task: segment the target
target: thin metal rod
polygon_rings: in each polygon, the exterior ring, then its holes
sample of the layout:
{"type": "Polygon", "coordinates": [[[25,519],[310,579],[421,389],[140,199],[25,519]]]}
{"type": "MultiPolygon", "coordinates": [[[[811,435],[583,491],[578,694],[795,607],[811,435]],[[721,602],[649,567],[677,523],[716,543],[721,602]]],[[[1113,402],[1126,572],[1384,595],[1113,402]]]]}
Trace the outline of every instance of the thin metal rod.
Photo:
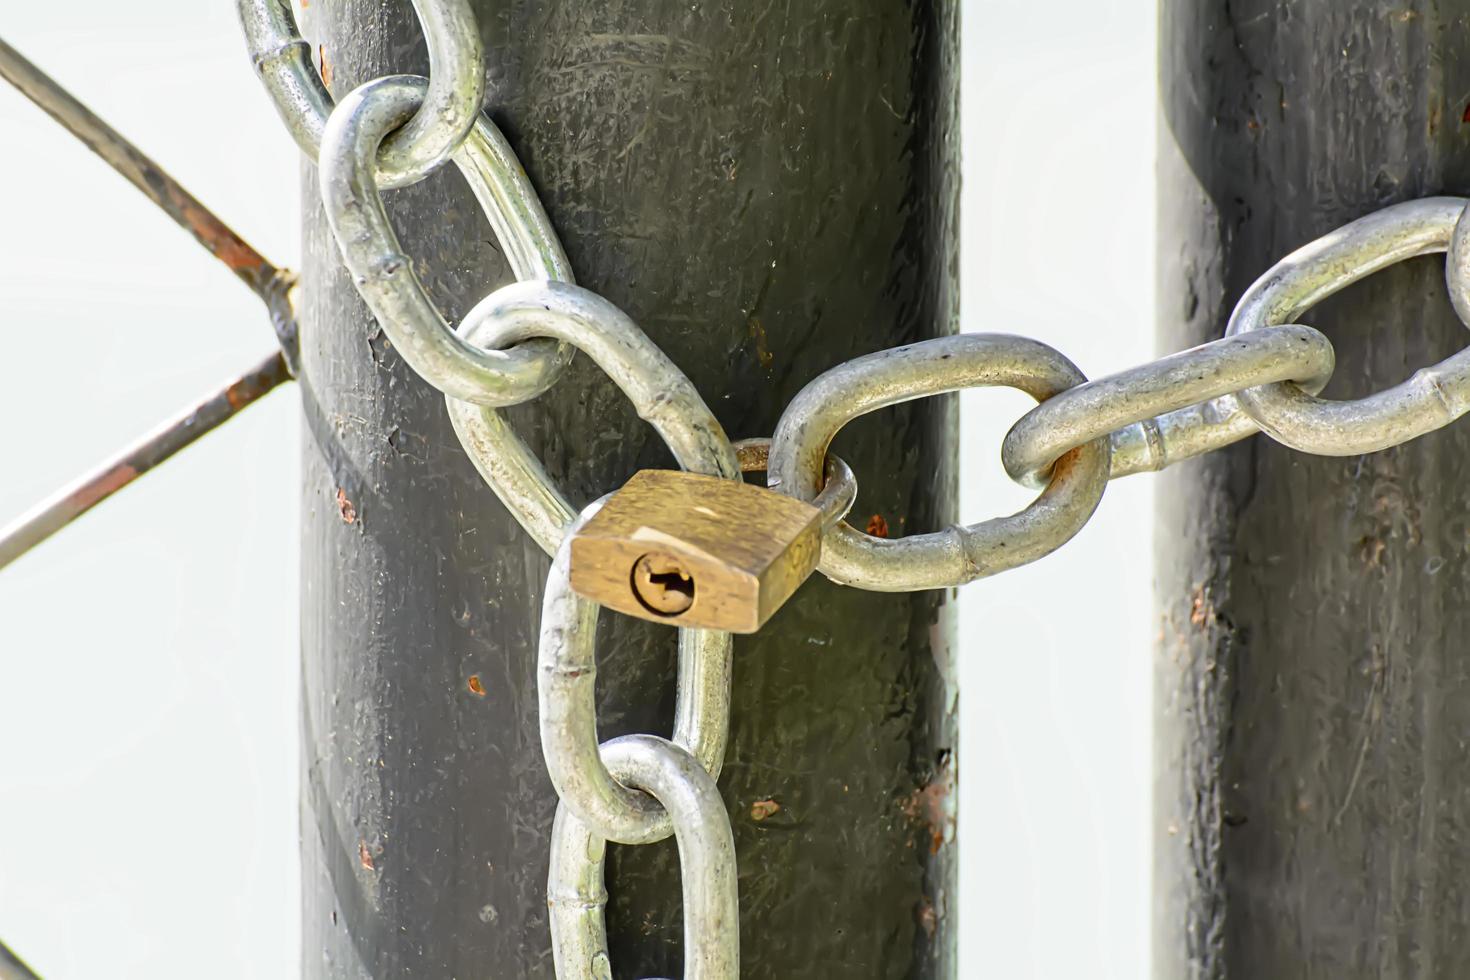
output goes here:
{"type": "Polygon", "coordinates": [[[32,970],[12,951],[0,941],[0,980],[40,980],[39,976],[32,970]]]}
{"type": "Polygon", "coordinates": [[[295,282],[294,273],[273,265],[182,186],[160,166],[6,42],[0,38],[0,75],[129,181],[222,262],[263,300],[271,314],[273,327],[290,363],[295,366],[297,347],[296,323],[288,295],[295,282]]]}
{"type": "Polygon", "coordinates": [[[117,171],[222,262],[265,303],[281,351],[90,474],[41,503],[0,532],[0,565],[1,569],[116,492],[295,375],[299,352],[298,325],[290,293],[296,283],[295,274],[272,264],[169,175],[165,170],[1,38],[0,75],[117,171]]]}
{"type": "Polygon", "coordinates": [[[277,351],[251,369],[80,480],[67,486],[0,531],[0,569],[6,566],[128,484],[227,421],[291,378],[282,353],[277,351]]]}

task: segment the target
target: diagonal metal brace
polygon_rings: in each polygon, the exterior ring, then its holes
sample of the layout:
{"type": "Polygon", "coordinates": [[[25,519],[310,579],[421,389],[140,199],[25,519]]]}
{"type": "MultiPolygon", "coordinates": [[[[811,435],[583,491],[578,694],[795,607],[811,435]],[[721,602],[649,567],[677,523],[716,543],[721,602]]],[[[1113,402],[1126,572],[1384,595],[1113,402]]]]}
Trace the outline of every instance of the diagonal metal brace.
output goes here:
{"type": "Polygon", "coordinates": [[[232,418],[290,378],[283,354],[275,351],[261,363],[196,404],[76,482],[60,490],[0,530],[0,565],[1,569],[145,473],[232,418]]]}
{"type": "Polygon", "coordinates": [[[123,176],[231,270],[265,304],[280,350],[102,465],[45,500],[0,531],[0,569],[9,564],[107,498],[295,376],[299,352],[298,324],[291,295],[297,280],[293,272],[276,267],[177,182],[170,174],[7,43],[0,39],[0,78],[4,78],[123,176]]]}
{"type": "Polygon", "coordinates": [[[0,942],[0,980],[41,980],[37,974],[2,942],[0,942]]]}
{"type": "Polygon", "coordinates": [[[170,174],[6,42],[0,38],[0,75],[124,177],[224,264],[265,303],[283,352],[295,375],[298,348],[297,325],[289,294],[296,281],[294,274],[271,263],[174,179],[170,174]]]}

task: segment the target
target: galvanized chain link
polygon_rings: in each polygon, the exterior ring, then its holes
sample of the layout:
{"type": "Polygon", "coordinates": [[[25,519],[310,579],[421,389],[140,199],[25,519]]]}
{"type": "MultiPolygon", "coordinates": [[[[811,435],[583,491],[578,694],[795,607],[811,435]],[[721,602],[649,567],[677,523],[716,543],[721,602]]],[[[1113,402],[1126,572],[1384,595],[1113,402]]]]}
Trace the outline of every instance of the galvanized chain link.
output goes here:
{"type": "MultiPolygon", "coordinates": [[[[654,736],[632,734],[603,744],[600,759],[617,783],[645,793],[667,811],[680,855],[684,927],[684,980],[733,980],[739,976],[739,939],[736,864],[731,827],[715,782],[684,749],[654,736]]],[[[555,974],[564,980],[612,980],[603,913],[607,899],[603,876],[606,841],[580,823],[564,799],[553,822],[548,897],[555,974]]]]}
{"type": "MultiPolygon", "coordinates": [[[[432,78],[420,107],[406,123],[384,141],[373,165],[377,185],[391,189],[412,185],[438,168],[463,141],[480,114],[485,90],[482,44],[473,12],[467,0],[412,0],[426,35],[432,78]]],[[[334,103],[314,64],[312,46],[300,36],[288,0],[237,0],[237,9],[252,61],[289,132],[309,159],[317,160],[334,103]]]]}
{"type": "MultiPolygon", "coordinates": [[[[239,8],[253,59],[291,132],[318,167],[325,213],[360,294],[408,365],[445,394],[453,424],[487,482],[541,545],[555,555],[543,609],[540,688],[543,747],[563,805],[557,817],[557,840],[575,840],[574,848],[559,847],[548,885],[555,913],[570,860],[572,880],[601,892],[601,854],[607,838],[636,843],[678,834],[685,887],[687,977],[732,978],[738,975],[738,926],[732,833],[715,785],[728,738],[731,656],[729,633],[681,629],[673,743],[648,736],[598,746],[592,688],[597,607],[568,589],[565,546],[576,512],[495,408],[525,402],[551,387],[579,346],[618,383],[686,469],[737,480],[742,470],[734,448],[691,384],[631,320],[601,297],[575,287],[564,253],[522,168],[498,129],[479,111],[483,93],[477,32],[463,0],[415,0],[428,39],[434,77],[390,76],[367,82],[333,107],[283,1],[240,0],[239,8]],[[475,193],[517,279],[532,280],[494,293],[472,311],[456,334],[434,307],[391,228],[380,191],[417,181],[447,158],[454,161],[475,193]],[[590,828],[569,815],[568,807],[593,824],[590,828]],[[616,802],[602,810],[587,800],[616,802]]],[[[561,975],[610,977],[599,903],[563,904],[553,919],[555,958],[561,975]],[[577,953],[589,939],[600,949],[577,953]]],[[[844,513],[857,493],[848,471],[846,485],[844,513]]]]}
{"type": "MultiPolygon", "coordinates": [[[[616,781],[600,761],[595,698],[596,661],[595,638],[600,606],[572,591],[569,578],[570,534],[555,554],[543,599],[538,662],[539,723],[542,748],[550,777],[562,801],[588,828],[604,839],[625,844],[649,844],[665,839],[673,831],[668,816],[654,801],[616,781]]],[[[689,652],[689,669],[707,680],[692,691],[680,688],[673,740],[691,753],[714,778],[722,769],[729,710],[729,643],[712,650],[707,646],[689,652]],[[695,705],[688,697],[704,699],[695,705]]],[[[597,501],[584,510],[570,531],[593,516],[603,501],[597,501]]]]}
{"type": "MultiPolygon", "coordinates": [[[[341,100],[324,131],[318,167],[325,214],[360,293],[401,356],[427,381],[450,396],[488,406],[511,405],[537,396],[552,385],[573,356],[570,347],[539,340],[510,351],[479,349],[460,338],[437,311],[394,234],[374,176],[374,160],[385,138],[422,104],[426,82],[413,76],[387,76],[364,84],[341,100]]],[[[571,279],[566,259],[533,192],[493,123],[480,114],[468,138],[451,156],[481,201],[512,262],[530,272],[543,270],[561,279],[571,279]]]]}
{"type": "MultiPolygon", "coordinates": [[[[1285,445],[1314,454],[1336,456],[1365,454],[1394,446],[1443,427],[1470,410],[1470,351],[1469,347],[1433,366],[1421,369],[1408,381],[1361,399],[1340,402],[1320,399],[1291,385],[1279,382],[1242,391],[1238,397],[1242,408],[1263,431],[1285,445]]],[[[1294,320],[1316,304],[1366,276],[1411,257],[1448,251],[1466,211],[1465,198],[1435,197],[1392,206],[1358,220],[1286,257],[1244,293],[1226,328],[1230,336],[1245,336],[1264,327],[1294,320]]],[[[1447,265],[1448,292],[1458,311],[1464,309],[1467,283],[1462,250],[1447,265]]]]}
{"type": "MultiPolygon", "coordinates": [[[[822,460],[839,429],[854,418],[902,402],[970,387],[1003,386],[1019,388],[1042,402],[1086,381],[1081,372],[1056,350],[1038,342],[1014,336],[975,334],[942,338],[861,357],[827,372],[806,386],[787,407],[773,436],[768,484],[772,489],[809,501],[820,492],[822,460]]],[[[826,534],[819,569],[835,582],[876,591],[906,591],[953,587],[1033,561],[1063,545],[1087,522],[1099,503],[1108,478],[1108,443],[1098,437],[1059,459],[1047,490],[1023,512],[973,525],[894,539],[878,538],[841,523],[826,534]]]]}
{"type": "Polygon", "coordinates": [[[333,107],[283,0],[239,0],[254,62],[298,143],[318,160],[325,211],[360,293],[408,364],[445,395],[453,426],[476,468],[528,533],[554,558],[544,597],[538,687],[543,754],[559,799],[548,888],[554,956],[558,976],[609,980],[602,868],[607,841],[642,845],[674,835],[679,843],[684,896],[686,978],[734,978],[738,972],[738,907],[731,828],[715,787],[729,734],[730,634],[681,628],[673,741],[641,734],[598,744],[594,693],[597,604],[571,589],[569,542],[603,501],[577,512],[496,409],[528,400],[552,387],[576,349],[584,352],[615,382],[688,471],[738,481],[743,470],[767,469],[770,489],[816,505],[822,522],[820,570],[837,583],[883,592],[947,588],[1029,563],[1059,548],[1091,519],[1110,478],[1157,470],[1261,432],[1302,451],[1343,456],[1388,448],[1440,427],[1470,410],[1470,348],[1368,399],[1337,403],[1316,398],[1333,373],[1334,350],[1322,332],[1296,322],[1312,305],[1363,277],[1412,256],[1446,251],[1449,298],[1470,324],[1470,212],[1465,199],[1442,197],[1396,205],[1359,220],[1288,256],[1246,292],[1220,340],[1093,382],[1045,343],[1007,335],[954,335],[859,357],[814,379],[790,403],[771,438],[732,445],[690,381],[629,318],[600,295],[574,285],[565,254],[534,191],[505,139],[483,114],[477,33],[462,0],[414,0],[428,37],[434,78],[393,76],[368,82],[333,107]],[[874,538],[843,522],[858,493],[854,476],[828,449],[846,422],[884,407],[973,386],[1018,387],[1039,401],[1006,435],[1000,455],[1008,474],[1041,495],[1019,514],[899,539],[874,538]],[[388,223],[380,190],[416,181],[446,159],[453,160],[473,188],[519,282],[489,293],[454,332],[434,308],[388,223]]]}
{"type": "Polygon", "coordinates": [[[1270,382],[1291,381],[1313,393],[1322,390],[1335,366],[1333,349],[1325,336],[1310,327],[1289,325],[1265,328],[1256,333],[1214,341],[1105,378],[1078,385],[1042,403],[1015,424],[1002,442],[1002,463],[1011,477],[1026,486],[1043,487],[1054,463],[1066,452],[1104,435],[1112,438],[1111,478],[1154,469],[1233,443],[1255,431],[1251,426],[1231,423],[1243,417],[1239,407],[1225,400],[1240,391],[1270,382]]]}

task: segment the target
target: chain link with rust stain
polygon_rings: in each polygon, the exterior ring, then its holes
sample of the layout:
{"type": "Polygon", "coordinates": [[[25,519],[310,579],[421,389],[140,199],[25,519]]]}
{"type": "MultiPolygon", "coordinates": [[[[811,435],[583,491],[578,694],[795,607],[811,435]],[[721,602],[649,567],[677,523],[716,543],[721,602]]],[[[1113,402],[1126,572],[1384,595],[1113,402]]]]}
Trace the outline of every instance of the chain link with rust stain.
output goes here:
{"type": "MultiPolygon", "coordinates": [[[[715,787],[728,737],[731,641],[728,633],[682,629],[673,740],[638,734],[598,745],[594,694],[597,605],[571,591],[567,540],[602,502],[578,512],[495,409],[529,400],[553,386],[576,349],[590,356],[627,395],[687,471],[740,480],[742,459],[688,379],[627,316],[601,296],[574,285],[567,259],[534,190],[503,135],[483,113],[479,37],[465,0],[413,0],[427,37],[434,77],[390,76],[367,82],[335,106],[315,72],[285,0],[237,0],[252,58],[291,133],[317,164],[327,217],[358,290],[407,363],[445,395],[455,431],[485,481],[553,560],[543,605],[538,678],[542,748],[559,797],[548,891],[557,976],[606,980],[611,977],[603,919],[605,842],[642,844],[676,836],[684,881],[685,980],[738,977],[738,908],[731,827],[715,787]],[[454,331],[434,307],[388,223],[380,192],[421,179],[451,159],[474,190],[519,282],[489,293],[454,331]]],[[[1318,302],[1363,277],[1412,256],[1447,251],[1447,282],[1455,309],[1470,324],[1470,213],[1463,198],[1438,197],[1387,207],[1298,250],[1265,274],[1241,299],[1224,338],[1094,382],[1043,342],[1005,335],[961,334],[871,354],[833,368],[807,385],[787,407],[769,444],[741,443],[747,469],[766,466],[771,489],[817,504],[825,516],[820,570],[835,582],[880,592],[949,588],[1037,560],[1063,545],[1090,520],[1110,478],[1153,470],[1230,444],[1258,431],[1301,451],[1341,456],[1376,451],[1440,428],[1470,410],[1470,348],[1368,399],[1334,403],[1317,397],[1335,367],[1333,349],[1324,334],[1293,321],[1318,302]],[[840,427],[860,415],[909,400],[980,386],[1018,387],[1040,402],[1006,434],[1001,459],[1010,476],[1042,493],[1018,514],[932,533],[887,540],[858,531],[842,520],[857,494],[851,471],[827,452],[840,427]]]]}

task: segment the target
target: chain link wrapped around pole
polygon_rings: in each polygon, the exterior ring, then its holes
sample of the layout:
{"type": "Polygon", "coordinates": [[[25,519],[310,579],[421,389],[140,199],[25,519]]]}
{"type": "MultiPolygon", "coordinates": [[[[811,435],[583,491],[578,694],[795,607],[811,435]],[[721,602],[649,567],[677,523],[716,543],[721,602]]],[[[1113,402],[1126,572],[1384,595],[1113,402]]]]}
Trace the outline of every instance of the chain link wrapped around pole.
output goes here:
{"type": "MultiPolygon", "coordinates": [[[[539,727],[546,766],[559,795],[583,823],[603,838],[627,844],[649,844],[666,838],[673,830],[666,815],[648,799],[617,783],[599,760],[595,693],[596,661],[594,648],[599,606],[571,591],[569,572],[569,537],[555,555],[543,600],[538,662],[539,727]]],[[[693,641],[681,644],[673,740],[686,748],[715,779],[722,768],[728,732],[730,685],[730,646],[728,634],[681,630],[693,641]]],[[[578,524],[594,515],[601,502],[596,502],[583,511],[578,524]]]]}
{"type": "MultiPolygon", "coordinates": [[[[390,76],[370,81],[348,95],[334,111],[323,136],[319,175],[324,208],[345,262],[354,277],[359,292],[405,360],[431,385],[451,396],[486,406],[512,405],[533,398],[554,383],[573,355],[570,347],[539,340],[508,352],[471,346],[453,331],[435,307],[393,231],[371,168],[380,144],[422,104],[427,81],[414,76],[390,76]]],[[[494,125],[481,114],[465,143],[454,149],[453,158],[483,205],[514,264],[528,270],[538,267],[560,279],[571,279],[567,262],[533,190],[494,125]]]]}
{"type": "MultiPolygon", "coordinates": [[[[1230,336],[1243,336],[1274,324],[1293,321],[1316,304],[1365,277],[1409,258],[1448,251],[1467,208],[1465,198],[1435,197],[1391,206],[1362,218],[1292,253],[1261,277],[1241,298],[1226,329],[1230,336]]],[[[1272,438],[1292,448],[1319,455],[1342,456],[1366,454],[1395,446],[1445,426],[1470,410],[1470,347],[1435,365],[1421,369],[1406,382],[1366,397],[1349,401],[1325,401],[1284,381],[1246,390],[1237,396],[1244,411],[1272,438]]],[[[1447,288],[1457,311],[1466,308],[1463,245],[1447,264],[1447,288]]]]}
{"type": "MultiPolygon", "coordinates": [[[[679,849],[684,920],[684,980],[739,980],[738,896],[733,835],[714,779],[680,746],[649,735],[631,735],[601,745],[601,763],[618,783],[642,792],[665,810],[679,849]]],[[[580,823],[564,801],[558,808],[553,826],[548,891],[552,950],[557,976],[563,980],[611,980],[613,973],[608,955],[604,913],[607,898],[603,877],[606,842],[580,823]]]]}
{"type": "MultiPolygon", "coordinates": [[[[463,141],[479,115],[484,97],[483,48],[473,13],[466,0],[414,0],[413,5],[426,34],[432,77],[421,104],[398,130],[385,137],[372,166],[377,185],[390,190],[420,181],[444,163],[463,141]]],[[[314,65],[311,45],[300,36],[288,0],[237,0],[237,10],[250,56],[288,131],[309,159],[317,160],[334,104],[314,65]]]]}

